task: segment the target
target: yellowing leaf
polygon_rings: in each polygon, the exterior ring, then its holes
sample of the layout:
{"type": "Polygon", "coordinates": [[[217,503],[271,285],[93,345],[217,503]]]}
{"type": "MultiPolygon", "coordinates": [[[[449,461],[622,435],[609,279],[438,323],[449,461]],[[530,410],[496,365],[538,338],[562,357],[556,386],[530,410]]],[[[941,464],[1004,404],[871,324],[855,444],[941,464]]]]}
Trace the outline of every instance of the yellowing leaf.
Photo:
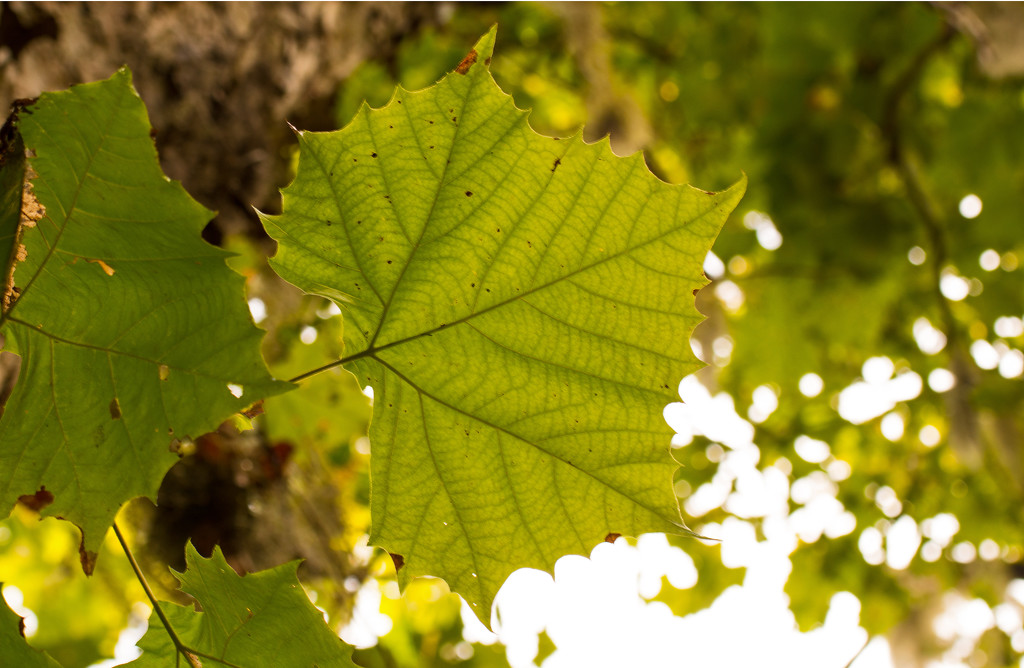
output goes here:
{"type": "Polygon", "coordinates": [[[662,407],[676,398],[678,381],[701,366],[690,351],[688,336],[700,319],[692,294],[705,283],[700,266],[717,233],[744,190],[743,182],[719,194],[659,182],[638,154],[621,160],[607,145],[539,136],[530,129],[526,115],[496,86],[488,70],[495,34],[492,30],[457,69],[433,87],[413,94],[399,88],[384,109],[362,108],[348,128],[332,133],[301,133],[298,177],[283,193],[283,215],[263,217],[267,230],[280,244],[272,265],[280,275],[304,290],[333,299],[346,309],[345,360],[361,382],[375,388],[374,413],[371,426],[372,542],[393,553],[401,582],[424,573],[444,577],[487,622],[494,594],[513,570],[526,566],[549,570],[563,554],[586,554],[610,533],[634,535],[654,531],[685,531],[672,490],[673,463],[662,407]]]}

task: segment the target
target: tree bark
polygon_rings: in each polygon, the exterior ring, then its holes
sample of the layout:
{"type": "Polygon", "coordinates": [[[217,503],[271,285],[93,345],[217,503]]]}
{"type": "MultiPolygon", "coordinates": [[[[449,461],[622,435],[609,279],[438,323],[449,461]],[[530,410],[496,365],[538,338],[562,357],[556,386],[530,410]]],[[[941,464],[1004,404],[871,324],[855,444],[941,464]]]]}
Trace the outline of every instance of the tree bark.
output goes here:
{"type": "Polygon", "coordinates": [[[205,206],[220,211],[216,224],[207,230],[207,237],[216,243],[224,233],[262,233],[251,207],[274,211],[278,206],[276,189],[286,184],[293,136],[287,122],[305,130],[333,129],[334,99],[340,82],[367,58],[391,59],[401,39],[425,25],[438,23],[443,7],[429,3],[52,3],[8,2],[0,7],[0,105],[79,83],[108,78],[122,64],[131,67],[136,87],[149,109],[163,168],[205,206]]]}

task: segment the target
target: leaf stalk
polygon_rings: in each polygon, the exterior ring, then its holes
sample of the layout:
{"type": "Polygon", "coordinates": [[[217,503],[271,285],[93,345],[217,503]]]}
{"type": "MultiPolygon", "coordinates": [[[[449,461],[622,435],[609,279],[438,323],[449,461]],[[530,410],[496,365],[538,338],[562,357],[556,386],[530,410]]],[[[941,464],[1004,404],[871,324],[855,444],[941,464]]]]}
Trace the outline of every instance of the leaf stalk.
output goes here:
{"type": "Polygon", "coordinates": [[[242,668],[222,659],[196,650],[183,643],[173,628],[149,584],[147,579],[125,539],[116,521],[112,525],[115,534],[138,580],[176,649],[176,653],[180,656],[184,656],[190,667],[201,668],[202,665],[198,658],[205,658],[219,663],[230,668],[242,668]]]}

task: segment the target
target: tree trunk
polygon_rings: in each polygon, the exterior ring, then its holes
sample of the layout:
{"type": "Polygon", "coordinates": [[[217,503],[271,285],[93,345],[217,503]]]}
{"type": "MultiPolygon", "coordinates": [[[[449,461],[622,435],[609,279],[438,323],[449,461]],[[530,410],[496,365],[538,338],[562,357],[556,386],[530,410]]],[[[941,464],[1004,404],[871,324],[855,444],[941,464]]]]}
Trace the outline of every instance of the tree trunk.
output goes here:
{"type": "Polygon", "coordinates": [[[56,3],[8,2],[0,7],[0,105],[79,83],[108,78],[122,64],[131,67],[136,87],[149,109],[163,168],[198,200],[221,214],[207,236],[216,243],[224,233],[261,232],[251,207],[274,211],[279,206],[276,190],[288,180],[289,147],[295,143],[287,122],[306,130],[333,129],[334,98],[340,82],[367,58],[390,59],[401,39],[425,25],[438,23],[442,6],[429,3],[56,3]]]}

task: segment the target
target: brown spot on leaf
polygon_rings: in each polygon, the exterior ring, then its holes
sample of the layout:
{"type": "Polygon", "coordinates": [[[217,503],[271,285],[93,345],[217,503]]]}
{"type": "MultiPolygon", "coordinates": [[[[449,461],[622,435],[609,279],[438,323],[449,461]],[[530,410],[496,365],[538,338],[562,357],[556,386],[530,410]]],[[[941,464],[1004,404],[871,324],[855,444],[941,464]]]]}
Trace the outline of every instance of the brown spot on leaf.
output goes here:
{"type": "Polygon", "coordinates": [[[35,197],[31,181],[39,176],[30,165],[26,165],[23,182],[20,215],[18,227],[16,232],[11,257],[2,259],[8,261],[8,269],[4,280],[1,304],[4,310],[9,310],[20,293],[16,289],[14,283],[14,276],[17,265],[27,259],[27,251],[21,240],[24,230],[28,228],[33,228],[46,214],[45,208],[35,197]]]}
{"type": "Polygon", "coordinates": [[[46,213],[45,207],[36,199],[31,181],[39,176],[31,166],[27,166],[23,185],[22,204],[20,222],[21,225],[27,228],[35,227],[36,223],[44,217],[46,213]]]}
{"type": "Polygon", "coordinates": [[[120,407],[118,398],[116,397],[111,400],[109,407],[109,411],[112,419],[116,420],[122,418],[122,412],[120,407]]]}
{"type": "Polygon", "coordinates": [[[264,413],[264,403],[262,399],[253,404],[248,408],[242,411],[242,413],[246,418],[252,419],[264,413]]]}
{"type": "Polygon", "coordinates": [[[32,97],[30,98],[19,98],[14,100],[11,105],[11,114],[13,115],[25,112],[31,115],[32,111],[26,108],[33,105],[38,101],[38,97],[32,97]]]}
{"type": "Polygon", "coordinates": [[[610,543],[614,543],[622,535],[614,532],[610,532],[605,537],[604,541],[610,543]]]}
{"type": "Polygon", "coordinates": [[[478,55],[474,48],[465,56],[455,69],[456,72],[462,75],[467,74],[472,65],[477,61],[478,55]]]}
{"type": "Polygon", "coordinates": [[[394,553],[389,553],[392,559],[395,566],[396,572],[400,570],[404,565],[404,558],[402,555],[394,553]]]}
{"type": "Polygon", "coordinates": [[[98,264],[107,276],[112,276],[115,272],[115,270],[103,261],[98,259],[91,259],[87,262],[98,264]]]}
{"type": "Polygon", "coordinates": [[[84,538],[84,534],[79,546],[80,560],[85,575],[89,576],[93,573],[98,556],[97,552],[92,552],[85,549],[84,538]]]}
{"type": "Polygon", "coordinates": [[[473,195],[472,191],[465,191],[465,196],[470,197],[473,195]]]}
{"type": "Polygon", "coordinates": [[[45,486],[41,486],[39,490],[33,494],[19,495],[18,502],[28,508],[37,512],[41,510],[45,507],[53,503],[54,499],[54,495],[49,491],[45,489],[45,486]]]}
{"type": "Polygon", "coordinates": [[[557,168],[561,163],[561,162],[560,158],[556,158],[554,161],[551,171],[553,174],[557,168]]]}

